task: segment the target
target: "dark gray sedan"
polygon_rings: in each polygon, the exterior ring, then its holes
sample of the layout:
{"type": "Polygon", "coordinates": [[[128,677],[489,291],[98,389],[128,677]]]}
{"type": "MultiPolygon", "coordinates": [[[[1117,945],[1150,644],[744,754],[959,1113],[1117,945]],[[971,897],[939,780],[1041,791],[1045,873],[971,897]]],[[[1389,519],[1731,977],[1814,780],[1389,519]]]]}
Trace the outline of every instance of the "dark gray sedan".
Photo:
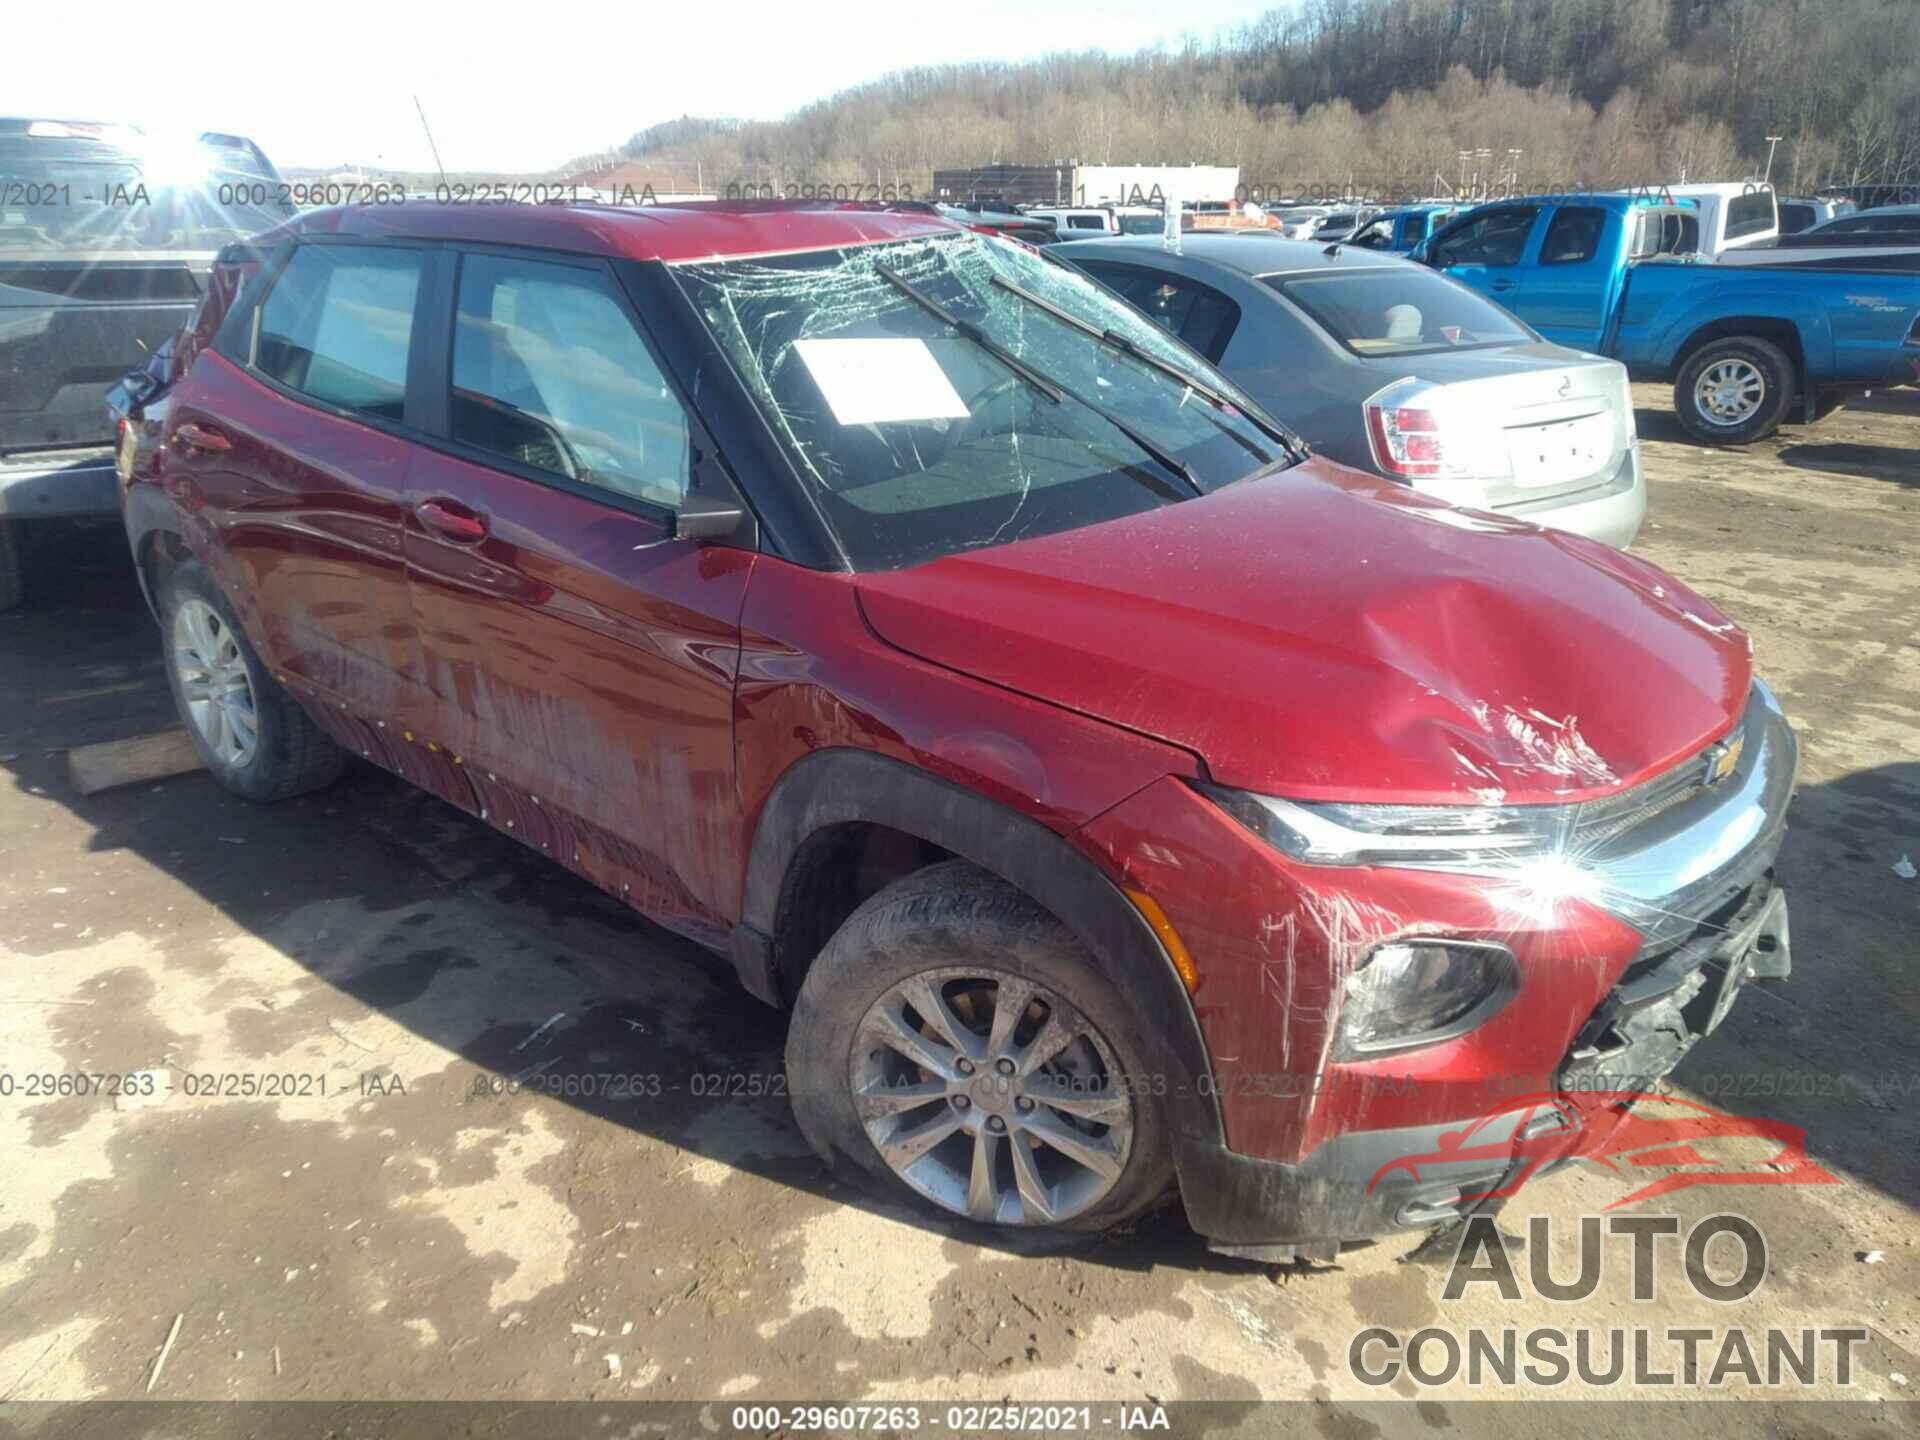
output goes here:
{"type": "Polygon", "coordinates": [[[1187,235],[1177,256],[1158,239],[1120,237],[1050,246],[1048,254],[1083,269],[1199,351],[1321,454],[1459,504],[1574,531],[1622,548],[1634,540],[1645,514],[1645,492],[1626,370],[1613,360],[1549,344],[1511,314],[1445,276],[1394,255],[1249,231],[1187,235]]]}

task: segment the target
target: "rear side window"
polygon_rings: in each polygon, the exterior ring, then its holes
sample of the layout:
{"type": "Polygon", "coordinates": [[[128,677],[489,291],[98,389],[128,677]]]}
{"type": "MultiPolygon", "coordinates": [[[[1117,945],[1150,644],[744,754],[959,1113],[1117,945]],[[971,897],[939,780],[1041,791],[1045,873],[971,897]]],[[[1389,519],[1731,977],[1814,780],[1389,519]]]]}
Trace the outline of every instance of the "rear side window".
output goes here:
{"type": "Polygon", "coordinates": [[[334,407],[396,422],[402,420],[409,348],[424,256],[418,251],[357,246],[305,245],[296,250],[262,306],[255,365],[262,374],[292,389],[334,407]]]}
{"type": "Polygon", "coordinates": [[[1520,261],[1537,211],[1531,207],[1496,211],[1464,222],[1439,240],[1433,256],[1434,263],[1440,266],[1467,264],[1494,266],[1517,265],[1520,261]]]}
{"type": "Polygon", "coordinates": [[[1070,215],[1067,220],[1068,228],[1099,230],[1104,231],[1106,227],[1102,218],[1088,215],[1070,215]]]}
{"type": "Polygon", "coordinates": [[[1556,211],[1549,225],[1541,250],[1541,264],[1573,264],[1590,260],[1597,252],[1606,217],[1604,211],[1595,208],[1563,207],[1556,211]]]}
{"type": "Polygon", "coordinates": [[[1113,289],[1153,321],[1216,364],[1220,360],[1239,322],[1239,306],[1224,294],[1195,280],[1133,266],[1092,262],[1080,267],[1113,289]]]}
{"type": "Polygon", "coordinates": [[[1408,265],[1297,278],[1269,277],[1265,281],[1301,308],[1317,324],[1350,351],[1361,356],[1397,356],[1490,345],[1526,343],[1535,338],[1508,313],[1471,290],[1423,268],[1408,265]]]}
{"type": "Polygon", "coordinates": [[[602,271],[514,257],[469,254],[462,260],[452,366],[452,431],[454,440],[561,478],[674,509],[688,489],[689,418],[602,271]]]}
{"type": "Polygon", "coordinates": [[[1729,199],[1725,235],[1730,240],[1762,233],[1775,228],[1777,221],[1774,197],[1771,191],[1762,190],[1743,194],[1729,199]]]}

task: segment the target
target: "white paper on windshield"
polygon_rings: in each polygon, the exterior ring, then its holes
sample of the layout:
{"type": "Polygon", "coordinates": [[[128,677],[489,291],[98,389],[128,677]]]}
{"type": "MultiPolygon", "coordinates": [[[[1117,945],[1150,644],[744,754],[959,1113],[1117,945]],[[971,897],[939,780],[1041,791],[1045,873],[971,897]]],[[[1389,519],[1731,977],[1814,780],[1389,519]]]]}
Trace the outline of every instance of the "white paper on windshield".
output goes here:
{"type": "Polygon", "coordinates": [[[911,338],[820,338],[795,341],[795,347],[841,425],[966,418],[970,413],[924,341],[911,338]]]}

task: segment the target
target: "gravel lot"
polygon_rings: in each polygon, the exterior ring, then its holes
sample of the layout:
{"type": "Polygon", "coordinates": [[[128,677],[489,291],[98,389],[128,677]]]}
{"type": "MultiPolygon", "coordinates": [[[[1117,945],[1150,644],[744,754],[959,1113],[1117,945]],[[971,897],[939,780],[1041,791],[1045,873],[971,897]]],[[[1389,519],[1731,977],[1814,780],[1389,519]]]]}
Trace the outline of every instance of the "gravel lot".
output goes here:
{"type": "MultiPolygon", "coordinates": [[[[1088,1247],[1020,1252],[881,1205],[831,1182],[805,1148],[782,1097],[695,1095],[700,1074],[779,1075],[784,1020],[743,996],[725,968],[505,839],[387,776],[359,768],[329,792],[264,809],[225,796],[202,774],[80,798],[67,782],[64,749],[171,724],[156,635],[113,538],[77,536],[40,558],[46,597],[0,627],[0,1069],[16,1083],[0,1112],[0,1400],[139,1399],[176,1316],[183,1317],[153,1399],[1308,1399],[1299,1424],[1331,1436],[1439,1429],[1539,1433],[1519,1406],[1461,1414],[1468,1387],[1369,1389],[1348,1371],[1347,1341],[1359,1328],[1735,1323],[1667,1272],[1655,1307],[1632,1305],[1622,1243],[1586,1304],[1441,1298],[1444,1269],[1405,1263],[1406,1241],[1351,1249],[1334,1266],[1280,1270],[1211,1258],[1174,1211],[1088,1247]],[[475,1081],[541,1068],[542,1081],[612,1072],[660,1076],[661,1094],[640,1100],[475,1090],[475,1081]],[[153,1097],[25,1096],[34,1072],[166,1072],[153,1097]],[[191,1076],[294,1076],[294,1094],[187,1094],[191,1076]],[[1422,1403],[1377,1415],[1366,1407],[1391,1395],[1422,1403]]],[[[1773,1268],[1737,1323],[1866,1327],[1847,1394],[1869,1403],[1799,1433],[1901,1433],[1920,1394],[1920,885],[1892,868],[1920,843],[1920,395],[1905,391],[1744,451],[1705,451],[1682,441],[1662,389],[1639,390],[1652,520],[1638,548],[1743,622],[1801,735],[1805,753],[1781,874],[1793,903],[1794,980],[1745,999],[1676,1076],[1676,1092],[1801,1127],[1837,1185],[1683,1189],[1650,1208],[1693,1219],[1734,1208],[1762,1227],[1773,1268]]],[[[1577,1270],[1577,1220],[1626,1194],[1624,1178],[1582,1165],[1524,1190],[1502,1223],[1553,1216],[1555,1273],[1577,1270]]],[[[1746,1406],[1699,1408],[1687,1428],[1732,1435],[1761,1423],[1746,1406]]]]}

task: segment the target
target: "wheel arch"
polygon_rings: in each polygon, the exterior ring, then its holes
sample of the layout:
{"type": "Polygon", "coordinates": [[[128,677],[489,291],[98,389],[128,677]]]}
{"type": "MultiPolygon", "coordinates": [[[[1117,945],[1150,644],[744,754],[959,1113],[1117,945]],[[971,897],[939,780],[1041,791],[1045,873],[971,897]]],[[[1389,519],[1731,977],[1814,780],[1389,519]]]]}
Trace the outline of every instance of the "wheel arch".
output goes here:
{"type": "Polygon", "coordinates": [[[1673,369],[1676,378],[1697,352],[1709,344],[1725,339],[1752,338],[1766,340],[1781,349],[1793,363],[1796,392],[1803,391],[1807,383],[1808,359],[1800,326],[1792,319],[1776,316],[1738,316],[1719,319],[1700,325],[1690,332],[1677,351],[1673,369]]]}
{"type": "Polygon", "coordinates": [[[159,620],[159,592],[166,579],[178,565],[193,558],[172,502],[151,486],[135,485],[126,491],[123,503],[123,519],[138,580],[150,613],[159,620]]]}
{"type": "Polygon", "coordinates": [[[1163,945],[1145,919],[1089,857],[1042,824],[990,798],[897,760],[862,750],[829,748],[799,759],[776,783],[761,810],[750,849],[740,922],[731,934],[730,955],[746,989],[768,1003],[786,1007],[832,929],[805,911],[815,886],[844,855],[833,847],[861,833],[896,835],[928,848],[929,860],[963,858],[1019,889],[1074,932],[1127,1004],[1142,1017],[1142,1030],[1159,1052],[1152,1061],[1163,1068],[1176,1139],[1223,1144],[1219,1111],[1211,1096],[1211,1067],[1191,1000],[1163,945]]]}

